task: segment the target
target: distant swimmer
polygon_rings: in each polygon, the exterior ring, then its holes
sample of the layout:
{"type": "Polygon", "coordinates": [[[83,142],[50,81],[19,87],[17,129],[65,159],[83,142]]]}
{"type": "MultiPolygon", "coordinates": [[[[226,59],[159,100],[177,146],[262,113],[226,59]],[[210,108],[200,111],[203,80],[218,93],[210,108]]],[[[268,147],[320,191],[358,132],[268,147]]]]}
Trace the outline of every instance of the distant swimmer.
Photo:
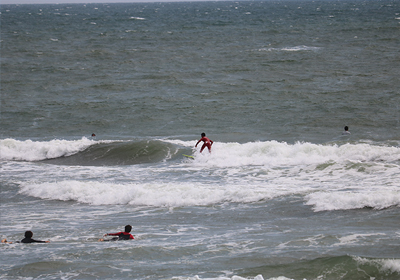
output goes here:
{"type": "MultiPolygon", "coordinates": [[[[18,242],[16,243],[48,243],[51,241],[44,241],[32,239],[33,235],[32,231],[26,231],[25,234],[25,238],[18,242]]],[[[5,239],[4,239],[0,242],[4,243],[8,243],[10,244],[13,242],[9,242],[5,239]]]]}
{"type": "Polygon", "coordinates": [[[350,135],[351,133],[350,134],[348,126],[345,126],[344,128],[344,132],[343,130],[342,135],[350,135]]]}
{"type": "Polygon", "coordinates": [[[112,233],[107,233],[103,236],[117,236],[119,237],[115,237],[109,240],[106,240],[102,238],[98,240],[101,241],[112,241],[127,240],[134,239],[134,238],[130,233],[132,229],[131,225],[127,225],[125,226],[125,230],[124,232],[112,233]]]}
{"type": "Polygon", "coordinates": [[[197,146],[202,140],[204,143],[200,150],[200,154],[204,149],[206,146],[211,154],[211,147],[213,143],[213,141],[208,138],[205,133],[202,133],[201,136],[202,138],[196,143],[195,147],[197,147],[197,146]]]}
{"type": "Polygon", "coordinates": [[[94,137],[97,135],[94,133],[93,132],[91,136],[94,137]]]}

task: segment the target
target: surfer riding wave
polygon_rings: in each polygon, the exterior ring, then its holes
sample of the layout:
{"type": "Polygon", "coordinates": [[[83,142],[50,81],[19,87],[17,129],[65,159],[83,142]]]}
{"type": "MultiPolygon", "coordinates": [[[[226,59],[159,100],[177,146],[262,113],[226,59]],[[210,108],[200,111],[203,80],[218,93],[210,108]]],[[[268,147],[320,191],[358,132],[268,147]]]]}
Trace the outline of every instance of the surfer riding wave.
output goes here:
{"type": "Polygon", "coordinates": [[[197,147],[197,146],[202,140],[204,143],[201,148],[200,150],[200,154],[204,149],[206,146],[211,154],[211,147],[213,143],[213,141],[208,138],[205,133],[202,133],[201,136],[202,138],[196,143],[195,147],[197,147]]]}

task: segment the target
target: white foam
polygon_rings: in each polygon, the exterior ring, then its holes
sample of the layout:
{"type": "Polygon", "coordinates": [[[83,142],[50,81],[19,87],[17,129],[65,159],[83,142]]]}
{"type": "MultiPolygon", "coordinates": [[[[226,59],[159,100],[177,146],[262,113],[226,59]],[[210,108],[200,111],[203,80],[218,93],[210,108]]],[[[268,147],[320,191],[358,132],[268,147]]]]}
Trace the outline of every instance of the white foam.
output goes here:
{"type": "MultiPolygon", "coordinates": [[[[359,240],[363,240],[372,236],[374,236],[374,237],[378,235],[384,236],[387,234],[379,233],[375,233],[371,234],[354,234],[338,238],[340,242],[338,245],[351,244],[357,243],[359,240]]],[[[376,241],[376,238],[375,239],[376,241]]]]}
{"type": "MultiPolygon", "coordinates": [[[[258,275],[253,278],[251,277],[246,277],[246,278],[239,276],[226,277],[222,276],[214,278],[200,278],[198,275],[191,277],[174,277],[170,279],[173,280],[264,280],[263,276],[262,275],[258,275]]],[[[267,280],[291,280],[291,279],[281,276],[279,277],[270,278],[267,280]]]]}
{"type": "MultiPolygon", "coordinates": [[[[228,202],[249,203],[272,199],[277,197],[294,195],[304,197],[305,204],[312,206],[314,211],[326,211],[356,209],[367,207],[379,209],[400,205],[400,193],[399,186],[400,170],[399,166],[400,148],[391,146],[378,146],[370,144],[321,145],[309,143],[300,143],[290,144],[274,141],[241,143],[228,143],[214,142],[211,155],[206,150],[199,154],[200,147],[194,148],[196,141],[160,140],[180,146],[193,148],[194,160],[183,159],[148,165],[86,167],[76,166],[39,165],[25,162],[7,162],[2,165],[5,176],[10,176],[12,181],[19,184],[21,192],[28,195],[45,199],[68,200],[97,205],[126,204],[162,207],[197,206],[218,204],[228,202]]],[[[100,142],[84,138],[76,141],[55,140],[47,142],[19,141],[11,139],[0,140],[1,159],[32,161],[72,154],[100,142]]]]}
{"type": "Polygon", "coordinates": [[[315,51],[321,49],[318,47],[311,47],[303,45],[301,46],[290,47],[282,48],[283,51],[315,51]]]}
{"type": "Polygon", "coordinates": [[[302,45],[300,46],[289,47],[275,48],[261,48],[257,50],[260,51],[265,51],[269,52],[278,51],[295,52],[302,51],[317,51],[321,49],[320,47],[313,47],[302,45]]]}
{"type": "Polygon", "coordinates": [[[83,137],[82,139],[70,141],[66,140],[37,141],[27,140],[23,141],[12,139],[8,139],[0,140],[0,160],[14,160],[35,161],[56,158],[64,156],[68,156],[79,152],[98,142],[83,137]]]}
{"type": "Polygon", "coordinates": [[[400,260],[398,259],[370,259],[359,257],[353,257],[353,258],[357,263],[361,264],[365,264],[374,265],[378,267],[381,270],[385,272],[394,273],[400,273],[400,260]]]}
{"type": "Polygon", "coordinates": [[[177,207],[199,205],[208,205],[226,202],[247,202],[258,201],[267,197],[271,199],[271,193],[267,190],[251,190],[237,186],[212,186],[193,183],[147,183],[143,184],[137,183],[125,184],[105,183],[101,183],[94,181],[86,182],[71,180],[66,180],[60,182],[38,183],[22,183],[20,193],[44,199],[49,199],[66,201],[70,200],[88,204],[101,205],[127,204],[141,206],[177,207]]]}
{"type": "Polygon", "coordinates": [[[316,211],[324,211],[339,210],[358,209],[368,207],[376,209],[382,209],[394,206],[400,206],[400,190],[389,189],[376,191],[372,191],[368,189],[364,190],[361,189],[357,191],[347,191],[325,192],[317,192],[310,194],[305,197],[307,205],[313,205],[313,209],[316,211]]]}
{"type": "MultiPolygon", "coordinates": [[[[236,143],[226,143],[216,142],[212,147],[212,153],[210,156],[206,149],[203,154],[199,154],[200,145],[194,150],[195,141],[169,140],[162,140],[162,141],[186,147],[193,147],[195,154],[198,163],[205,163],[220,167],[256,165],[275,166],[322,164],[329,162],[357,162],[380,161],[385,163],[400,160],[400,148],[394,147],[377,146],[368,144],[322,145],[308,143],[296,143],[292,145],[282,142],[273,141],[257,142],[250,142],[242,144],[236,143]]],[[[6,139],[0,140],[0,159],[5,160],[19,160],[34,161],[71,155],[83,150],[94,144],[113,141],[97,141],[83,137],[81,140],[67,140],[33,141],[31,140],[21,141],[13,139],[6,139]]]]}
{"type": "Polygon", "coordinates": [[[171,139],[159,139],[162,141],[173,144],[182,146],[187,147],[194,147],[194,146],[196,142],[195,140],[191,141],[185,141],[177,139],[169,140],[171,139]]]}
{"type": "MultiPolygon", "coordinates": [[[[400,158],[400,148],[394,147],[375,146],[368,144],[346,144],[341,146],[335,145],[323,145],[308,143],[302,143],[288,144],[284,142],[270,141],[264,142],[251,142],[242,144],[236,143],[215,143],[212,147],[212,153],[210,154],[205,150],[201,155],[197,153],[196,159],[220,167],[225,167],[255,165],[261,165],[277,167],[284,166],[322,164],[329,162],[341,163],[356,162],[381,161],[386,162],[395,161],[400,158]]],[[[201,148],[199,144],[197,151],[201,148]]]]}

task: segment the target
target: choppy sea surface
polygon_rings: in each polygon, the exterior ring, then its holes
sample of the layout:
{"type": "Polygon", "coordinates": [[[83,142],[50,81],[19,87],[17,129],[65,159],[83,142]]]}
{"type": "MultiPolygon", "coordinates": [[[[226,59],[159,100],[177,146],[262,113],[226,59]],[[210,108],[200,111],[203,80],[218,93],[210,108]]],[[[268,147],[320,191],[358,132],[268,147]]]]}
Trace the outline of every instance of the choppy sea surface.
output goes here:
{"type": "Polygon", "coordinates": [[[12,242],[21,240],[26,230],[33,230],[34,238],[51,242],[46,244],[0,244],[0,279],[64,279],[273,280],[400,279],[400,0],[366,1],[283,1],[26,5],[0,5],[1,10],[0,213],[0,237],[12,242]],[[105,233],[120,231],[130,223],[135,241],[99,242],[105,233]],[[202,132],[214,141],[211,154],[194,147],[202,132]],[[350,134],[342,134],[344,126],[349,126],[350,134]]]}

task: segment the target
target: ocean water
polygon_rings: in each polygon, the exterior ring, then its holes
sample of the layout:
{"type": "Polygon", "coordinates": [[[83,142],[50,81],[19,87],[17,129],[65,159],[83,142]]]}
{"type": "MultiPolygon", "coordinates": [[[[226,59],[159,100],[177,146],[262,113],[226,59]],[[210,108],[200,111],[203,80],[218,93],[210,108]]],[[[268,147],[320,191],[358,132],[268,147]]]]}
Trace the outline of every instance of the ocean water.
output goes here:
{"type": "Polygon", "coordinates": [[[1,5],[1,38],[0,209],[0,237],[12,241],[21,240],[26,229],[34,232],[33,238],[51,241],[47,244],[0,244],[0,279],[68,279],[273,280],[400,279],[400,0],[366,1],[283,1],[27,5],[1,5]],[[105,233],[122,231],[126,224],[132,224],[135,241],[99,242],[105,233]],[[213,140],[212,154],[194,147],[203,131],[213,140]],[[351,134],[342,135],[344,126],[349,126],[351,134]]]}

